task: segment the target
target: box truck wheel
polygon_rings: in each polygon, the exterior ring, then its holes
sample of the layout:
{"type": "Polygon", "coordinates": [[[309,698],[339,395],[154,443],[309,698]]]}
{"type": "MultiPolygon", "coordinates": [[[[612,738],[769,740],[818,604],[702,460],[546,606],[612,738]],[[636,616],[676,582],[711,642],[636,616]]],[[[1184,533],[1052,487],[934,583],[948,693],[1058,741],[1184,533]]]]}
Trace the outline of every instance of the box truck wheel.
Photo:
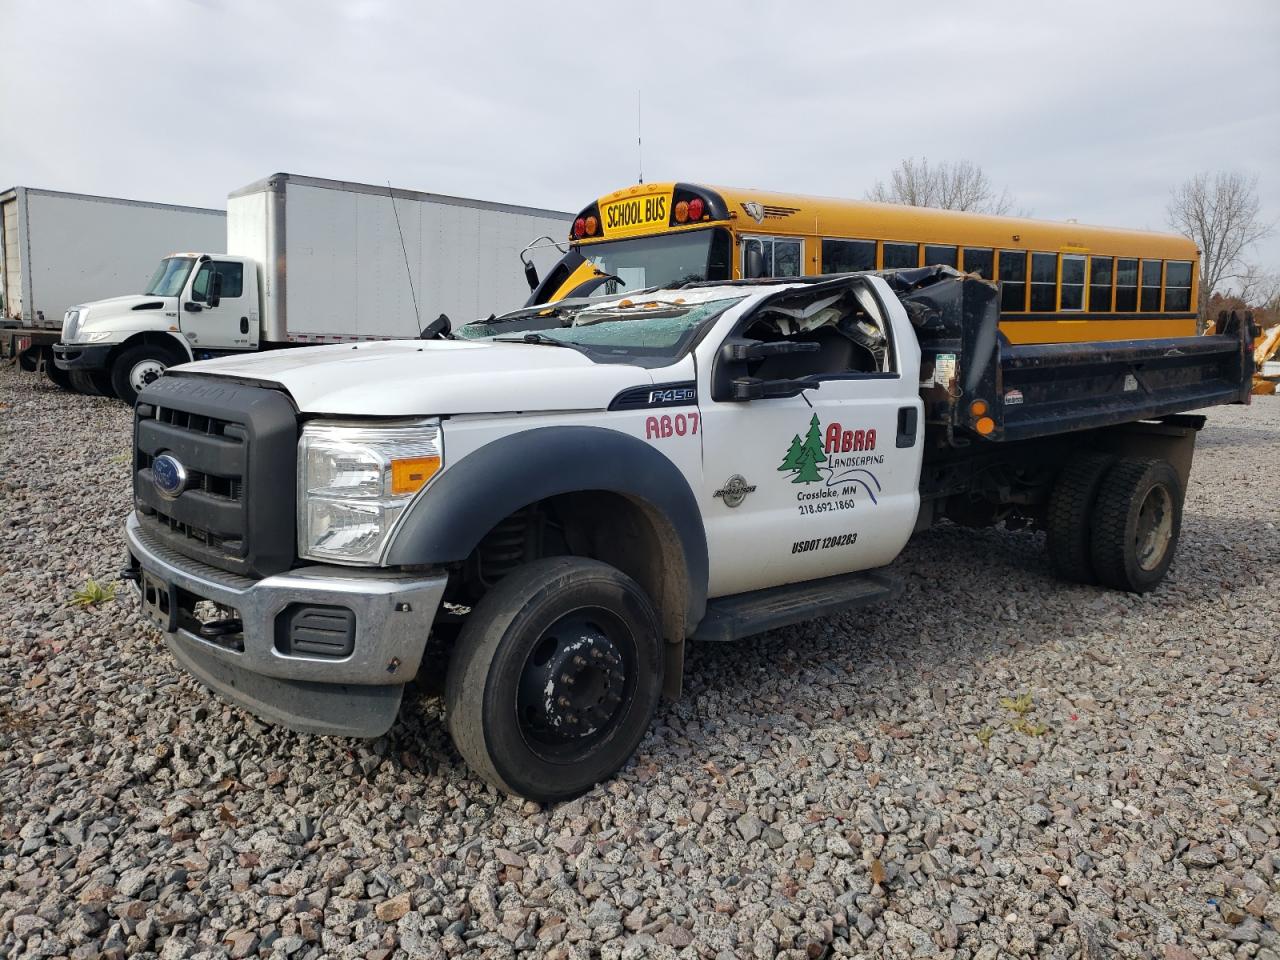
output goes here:
{"type": "Polygon", "coordinates": [[[1114,588],[1139,593],[1150,591],[1163,580],[1172,561],[1179,538],[1184,494],[1177,474],[1166,460],[1127,458],[1118,461],[1106,475],[1099,492],[1092,525],[1092,563],[1099,582],[1114,588]]]}
{"type": "Polygon", "coordinates": [[[1085,453],[1065,465],[1058,476],[1050,496],[1047,521],[1047,550],[1052,568],[1058,577],[1069,582],[1092,584],[1098,582],[1091,561],[1091,525],[1094,508],[1102,481],[1116,460],[1113,456],[1096,453],[1085,453]]]}
{"type": "Polygon", "coordinates": [[[573,556],[537,560],[509,574],[479,601],[460,634],[449,667],[445,696],[449,729],[458,750],[472,769],[502,790],[542,803],[575,797],[616,772],[633,753],[650,724],[662,689],[663,651],[657,615],[650,600],[637,583],[617,569],[596,561],[573,556]]]}
{"type": "Polygon", "coordinates": [[[183,362],[184,358],[179,357],[175,351],[157,345],[144,343],[127,348],[118,355],[111,369],[111,382],[115,395],[132,406],[142,389],[161,376],[167,367],[183,362]]]}

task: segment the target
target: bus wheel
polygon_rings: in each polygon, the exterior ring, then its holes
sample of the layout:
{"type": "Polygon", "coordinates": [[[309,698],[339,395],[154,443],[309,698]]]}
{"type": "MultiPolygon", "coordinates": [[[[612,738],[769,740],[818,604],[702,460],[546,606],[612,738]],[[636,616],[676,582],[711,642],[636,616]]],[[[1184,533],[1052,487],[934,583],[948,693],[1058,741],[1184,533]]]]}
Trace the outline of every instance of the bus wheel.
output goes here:
{"type": "Polygon", "coordinates": [[[1105,476],[1116,460],[1113,456],[1102,454],[1088,453],[1068,463],[1059,474],[1050,496],[1047,523],[1047,550],[1052,568],[1059,579],[1082,584],[1097,583],[1091,557],[1091,520],[1099,489],[1105,476]]]}
{"type": "Polygon", "coordinates": [[[573,556],[537,560],[508,575],[483,597],[466,620],[449,666],[445,697],[449,728],[456,747],[472,769],[503,791],[542,803],[575,797],[616,772],[632,755],[650,724],[662,689],[663,649],[656,611],[642,588],[621,571],[596,561],[573,556]]]}
{"type": "Polygon", "coordinates": [[[1137,593],[1145,593],[1155,588],[1164,578],[1172,562],[1179,537],[1182,516],[1183,494],[1178,476],[1166,461],[1154,459],[1125,458],[1118,461],[1105,477],[1099,492],[1092,527],[1092,561],[1098,580],[1106,586],[1137,593]]]}

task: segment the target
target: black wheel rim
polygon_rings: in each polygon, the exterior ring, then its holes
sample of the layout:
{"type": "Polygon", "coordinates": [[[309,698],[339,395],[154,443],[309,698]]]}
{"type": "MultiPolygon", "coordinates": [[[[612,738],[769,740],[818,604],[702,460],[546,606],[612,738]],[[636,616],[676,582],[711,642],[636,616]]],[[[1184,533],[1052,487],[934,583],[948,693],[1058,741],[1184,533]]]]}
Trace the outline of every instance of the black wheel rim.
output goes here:
{"type": "Polygon", "coordinates": [[[612,736],[634,700],[638,650],[631,629],[619,616],[605,609],[587,607],[566,614],[541,633],[531,647],[520,676],[516,706],[519,729],[528,747],[542,759],[567,764],[584,758],[612,736]]]}

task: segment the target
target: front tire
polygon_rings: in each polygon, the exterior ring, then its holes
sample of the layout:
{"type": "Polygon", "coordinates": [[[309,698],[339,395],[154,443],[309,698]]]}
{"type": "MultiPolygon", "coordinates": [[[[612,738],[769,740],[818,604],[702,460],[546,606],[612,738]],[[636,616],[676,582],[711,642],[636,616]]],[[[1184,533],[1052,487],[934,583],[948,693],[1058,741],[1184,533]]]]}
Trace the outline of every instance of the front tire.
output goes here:
{"type": "Polygon", "coordinates": [[[1138,593],[1149,592],[1162,582],[1173,560],[1180,534],[1183,494],[1178,475],[1166,460],[1127,458],[1118,461],[1105,478],[1099,492],[1092,527],[1092,564],[1100,583],[1113,588],[1138,593]]]}
{"type": "Polygon", "coordinates": [[[81,370],[68,371],[70,383],[74,390],[86,396],[99,396],[103,395],[98,379],[94,377],[91,371],[81,370]]]}
{"type": "Polygon", "coordinates": [[[573,798],[611,776],[630,758],[651,723],[662,689],[663,649],[656,611],[642,588],[621,571],[597,561],[572,556],[537,560],[508,575],[479,601],[460,634],[448,671],[445,695],[449,729],[455,745],[470,767],[499,789],[540,803],[573,798]]]}
{"type": "Polygon", "coordinates": [[[182,362],[172,351],[150,344],[140,344],[122,351],[115,360],[111,369],[111,385],[115,395],[131,406],[136,402],[137,396],[148,384],[159,378],[169,366],[182,362]]]}

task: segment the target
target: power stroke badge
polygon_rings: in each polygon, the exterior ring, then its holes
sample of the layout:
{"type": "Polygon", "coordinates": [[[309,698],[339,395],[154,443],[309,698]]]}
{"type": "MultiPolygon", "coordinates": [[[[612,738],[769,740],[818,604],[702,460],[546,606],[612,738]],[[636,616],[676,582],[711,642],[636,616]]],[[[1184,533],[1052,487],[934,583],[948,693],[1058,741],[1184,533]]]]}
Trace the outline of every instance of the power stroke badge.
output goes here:
{"type": "Polygon", "coordinates": [[[722,487],[714,492],[713,496],[722,500],[726,506],[733,508],[738,507],[745,499],[748,494],[755,492],[757,486],[749,483],[740,475],[732,475],[722,487]]]}

